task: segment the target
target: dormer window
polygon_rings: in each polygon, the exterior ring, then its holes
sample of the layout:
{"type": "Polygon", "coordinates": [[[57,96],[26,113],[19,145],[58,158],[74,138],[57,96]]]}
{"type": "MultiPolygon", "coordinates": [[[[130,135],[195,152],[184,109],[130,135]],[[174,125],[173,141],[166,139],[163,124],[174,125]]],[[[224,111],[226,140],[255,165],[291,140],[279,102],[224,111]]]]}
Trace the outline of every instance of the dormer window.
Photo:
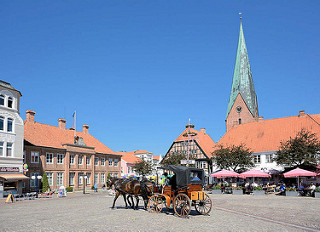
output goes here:
{"type": "Polygon", "coordinates": [[[13,108],[13,98],[12,97],[8,97],[8,106],[9,108],[13,108]]]}
{"type": "Polygon", "coordinates": [[[5,96],[1,94],[0,95],[0,105],[4,106],[5,98],[5,96]]]}

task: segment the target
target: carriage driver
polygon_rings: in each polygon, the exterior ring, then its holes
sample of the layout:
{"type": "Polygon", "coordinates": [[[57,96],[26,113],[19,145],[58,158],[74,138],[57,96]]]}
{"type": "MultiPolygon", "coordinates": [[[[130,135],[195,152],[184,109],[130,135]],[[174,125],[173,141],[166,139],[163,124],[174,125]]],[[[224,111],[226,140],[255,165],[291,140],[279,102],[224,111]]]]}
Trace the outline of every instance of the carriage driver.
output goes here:
{"type": "Polygon", "coordinates": [[[169,180],[167,171],[166,173],[165,171],[162,177],[160,182],[161,186],[160,186],[162,190],[160,191],[163,192],[164,186],[168,186],[169,184],[169,180]]]}

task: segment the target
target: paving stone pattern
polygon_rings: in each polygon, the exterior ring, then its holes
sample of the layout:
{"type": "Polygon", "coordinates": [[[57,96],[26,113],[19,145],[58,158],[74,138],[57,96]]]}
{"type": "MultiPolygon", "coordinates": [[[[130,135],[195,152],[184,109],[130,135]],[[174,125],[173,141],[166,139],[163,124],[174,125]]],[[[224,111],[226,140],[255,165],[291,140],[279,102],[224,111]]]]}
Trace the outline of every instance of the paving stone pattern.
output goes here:
{"type": "Polygon", "coordinates": [[[141,201],[139,210],[125,209],[124,206],[123,198],[119,198],[116,203],[117,209],[113,210],[110,208],[113,201],[113,197],[101,192],[83,195],[79,193],[68,194],[67,198],[60,198],[29,200],[13,203],[5,204],[2,198],[0,202],[0,231],[320,231],[320,199],[301,197],[290,197],[270,195],[264,196],[256,196],[246,195],[242,196],[232,195],[210,195],[215,206],[209,216],[198,215],[194,209],[188,219],[175,217],[172,210],[166,210],[162,213],[156,214],[150,213],[142,209],[143,202],[141,201]]]}

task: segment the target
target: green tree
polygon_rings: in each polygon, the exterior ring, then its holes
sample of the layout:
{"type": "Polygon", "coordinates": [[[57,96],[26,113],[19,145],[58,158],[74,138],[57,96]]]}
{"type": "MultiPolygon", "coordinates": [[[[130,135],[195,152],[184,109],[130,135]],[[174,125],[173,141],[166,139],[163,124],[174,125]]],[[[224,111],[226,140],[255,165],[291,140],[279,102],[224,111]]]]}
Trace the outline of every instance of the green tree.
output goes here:
{"type": "Polygon", "coordinates": [[[215,164],[221,169],[233,169],[231,170],[236,171],[239,169],[245,169],[250,168],[255,166],[252,159],[252,154],[253,152],[244,145],[242,144],[238,146],[233,145],[224,147],[223,145],[219,145],[218,149],[213,152],[213,156],[212,159],[215,164]]]}
{"type": "MultiPolygon", "coordinates": [[[[181,165],[181,160],[185,160],[187,159],[187,155],[182,152],[176,152],[172,154],[171,154],[163,159],[160,164],[165,166],[168,165],[181,165]]],[[[195,155],[189,155],[189,160],[192,160],[196,158],[195,155]]],[[[189,166],[193,166],[195,165],[191,165],[189,166]]]]}
{"type": "Polygon", "coordinates": [[[150,163],[143,160],[142,160],[139,162],[135,163],[135,166],[134,164],[133,168],[139,175],[146,175],[151,173],[153,169],[153,165],[150,163]]]}
{"type": "Polygon", "coordinates": [[[50,187],[48,181],[48,180],[46,172],[43,173],[42,182],[42,192],[46,192],[50,187]]]}
{"type": "Polygon", "coordinates": [[[107,177],[107,181],[108,180],[112,178],[111,173],[108,173],[107,177]]]}
{"type": "Polygon", "coordinates": [[[312,132],[303,129],[298,132],[295,138],[290,138],[289,140],[281,142],[280,147],[276,154],[276,156],[273,160],[279,165],[294,166],[308,165],[312,165],[317,164],[317,161],[319,161],[320,149],[320,143],[315,133],[310,133],[312,132]]]}

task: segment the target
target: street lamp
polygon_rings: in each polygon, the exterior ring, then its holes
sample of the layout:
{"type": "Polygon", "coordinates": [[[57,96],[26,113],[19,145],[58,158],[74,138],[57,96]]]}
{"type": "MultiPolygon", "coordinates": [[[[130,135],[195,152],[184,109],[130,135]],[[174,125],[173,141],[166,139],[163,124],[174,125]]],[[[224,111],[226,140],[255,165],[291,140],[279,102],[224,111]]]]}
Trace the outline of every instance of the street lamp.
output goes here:
{"type": "Polygon", "coordinates": [[[39,186],[39,182],[42,178],[42,176],[40,175],[35,175],[37,176],[33,175],[31,178],[32,180],[36,180],[36,196],[38,199],[39,186]]]}

